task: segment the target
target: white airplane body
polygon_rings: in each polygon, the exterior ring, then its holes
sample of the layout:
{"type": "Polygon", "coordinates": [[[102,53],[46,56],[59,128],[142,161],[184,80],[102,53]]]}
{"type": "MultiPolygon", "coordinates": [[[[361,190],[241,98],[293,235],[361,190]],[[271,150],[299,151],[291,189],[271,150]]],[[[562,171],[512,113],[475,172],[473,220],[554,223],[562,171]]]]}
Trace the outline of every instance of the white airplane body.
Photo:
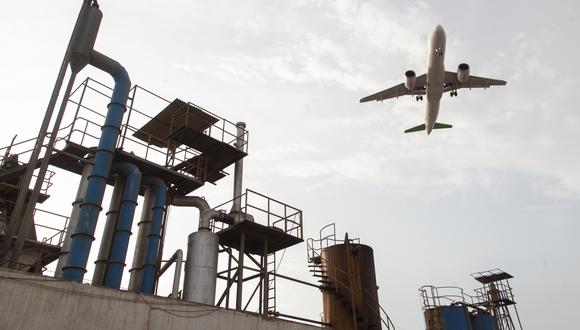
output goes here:
{"type": "Polygon", "coordinates": [[[473,76],[469,76],[469,67],[466,63],[459,64],[457,73],[453,72],[445,71],[444,64],[444,59],[446,43],[446,37],[445,32],[442,26],[438,25],[430,38],[428,54],[427,73],[420,76],[415,76],[415,72],[409,70],[405,72],[405,82],[361,99],[360,102],[377,101],[382,101],[386,99],[407,95],[415,96],[417,101],[422,100],[424,95],[428,98],[425,103],[425,123],[409,129],[404,132],[407,133],[425,130],[429,135],[433,129],[451,128],[451,125],[436,122],[439,113],[440,103],[443,93],[449,91],[451,96],[457,96],[457,90],[463,88],[487,88],[494,85],[505,85],[506,81],[473,76]]]}

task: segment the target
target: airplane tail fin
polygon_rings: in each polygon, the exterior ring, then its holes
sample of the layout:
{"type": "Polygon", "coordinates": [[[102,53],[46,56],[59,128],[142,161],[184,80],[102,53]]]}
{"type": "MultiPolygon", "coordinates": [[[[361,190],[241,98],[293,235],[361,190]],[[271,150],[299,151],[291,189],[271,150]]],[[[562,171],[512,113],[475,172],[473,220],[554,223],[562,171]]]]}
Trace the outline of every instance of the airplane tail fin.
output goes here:
{"type": "MultiPolygon", "coordinates": [[[[423,124],[416,126],[417,127],[410,128],[404,131],[406,133],[410,133],[414,132],[423,131],[426,129],[426,125],[424,124],[423,124]]],[[[433,129],[441,129],[452,128],[452,125],[448,124],[440,123],[435,123],[433,129]]]]}

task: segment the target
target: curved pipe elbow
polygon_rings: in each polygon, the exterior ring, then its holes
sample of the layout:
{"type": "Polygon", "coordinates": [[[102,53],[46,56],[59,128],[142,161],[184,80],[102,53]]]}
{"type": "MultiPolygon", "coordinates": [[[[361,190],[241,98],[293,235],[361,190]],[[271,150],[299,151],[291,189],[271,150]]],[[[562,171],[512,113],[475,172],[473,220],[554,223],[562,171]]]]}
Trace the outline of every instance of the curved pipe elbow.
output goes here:
{"type": "Polygon", "coordinates": [[[131,85],[130,78],[127,71],[120,63],[97,51],[93,50],[91,53],[90,64],[110,74],[113,78],[115,82],[115,88],[111,100],[112,103],[119,103],[124,106],[126,102],[131,85]]]}
{"type": "Polygon", "coordinates": [[[225,213],[222,211],[210,209],[202,213],[200,217],[200,220],[198,229],[201,230],[205,230],[209,231],[211,228],[210,226],[211,220],[216,220],[221,221],[223,218],[225,213]]]}
{"type": "Polygon", "coordinates": [[[205,212],[211,208],[208,203],[203,197],[193,196],[174,196],[171,205],[176,206],[195,207],[199,209],[201,216],[205,212]]]}

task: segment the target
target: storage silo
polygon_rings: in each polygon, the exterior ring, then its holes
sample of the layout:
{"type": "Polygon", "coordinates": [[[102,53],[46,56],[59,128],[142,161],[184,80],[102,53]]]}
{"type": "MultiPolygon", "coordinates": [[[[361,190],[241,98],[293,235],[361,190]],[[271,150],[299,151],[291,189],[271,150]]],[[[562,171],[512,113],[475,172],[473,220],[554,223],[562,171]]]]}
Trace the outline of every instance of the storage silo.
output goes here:
{"type": "Polygon", "coordinates": [[[353,243],[346,237],[343,243],[329,246],[323,249],[320,256],[321,282],[325,288],[323,292],[323,322],[330,324],[335,330],[348,329],[381,329],[380,309],[376,282],[373,252],[372,248],[366,245],[353,243]]]}

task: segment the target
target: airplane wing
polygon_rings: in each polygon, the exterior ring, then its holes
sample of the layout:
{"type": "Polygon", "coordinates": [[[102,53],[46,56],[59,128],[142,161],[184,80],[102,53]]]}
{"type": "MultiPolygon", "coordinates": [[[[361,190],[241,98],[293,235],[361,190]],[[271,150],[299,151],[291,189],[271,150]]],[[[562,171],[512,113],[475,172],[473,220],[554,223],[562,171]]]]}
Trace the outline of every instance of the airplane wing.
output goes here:
{"type": "Polygon", "coordinates": [[[412,91],[407,89],[403,83],[365,97],[360,100],[361,103],[371,101],[381,101],[386,99],[395,98],[406,95],[425,95],[426,80],[426,76],[424,73],[423,75],[417,76],[415,85],[412,91]]]}
{"type": "Polygon", "coordinates": [[[506,85],[506,81],[474,76],[470,75],[466,83],[462,83],[458,81],[456,72],[445,71],[445,85],[444,92],[464,88],[488,88],[492,86],[501,85],[506,85]]]}

